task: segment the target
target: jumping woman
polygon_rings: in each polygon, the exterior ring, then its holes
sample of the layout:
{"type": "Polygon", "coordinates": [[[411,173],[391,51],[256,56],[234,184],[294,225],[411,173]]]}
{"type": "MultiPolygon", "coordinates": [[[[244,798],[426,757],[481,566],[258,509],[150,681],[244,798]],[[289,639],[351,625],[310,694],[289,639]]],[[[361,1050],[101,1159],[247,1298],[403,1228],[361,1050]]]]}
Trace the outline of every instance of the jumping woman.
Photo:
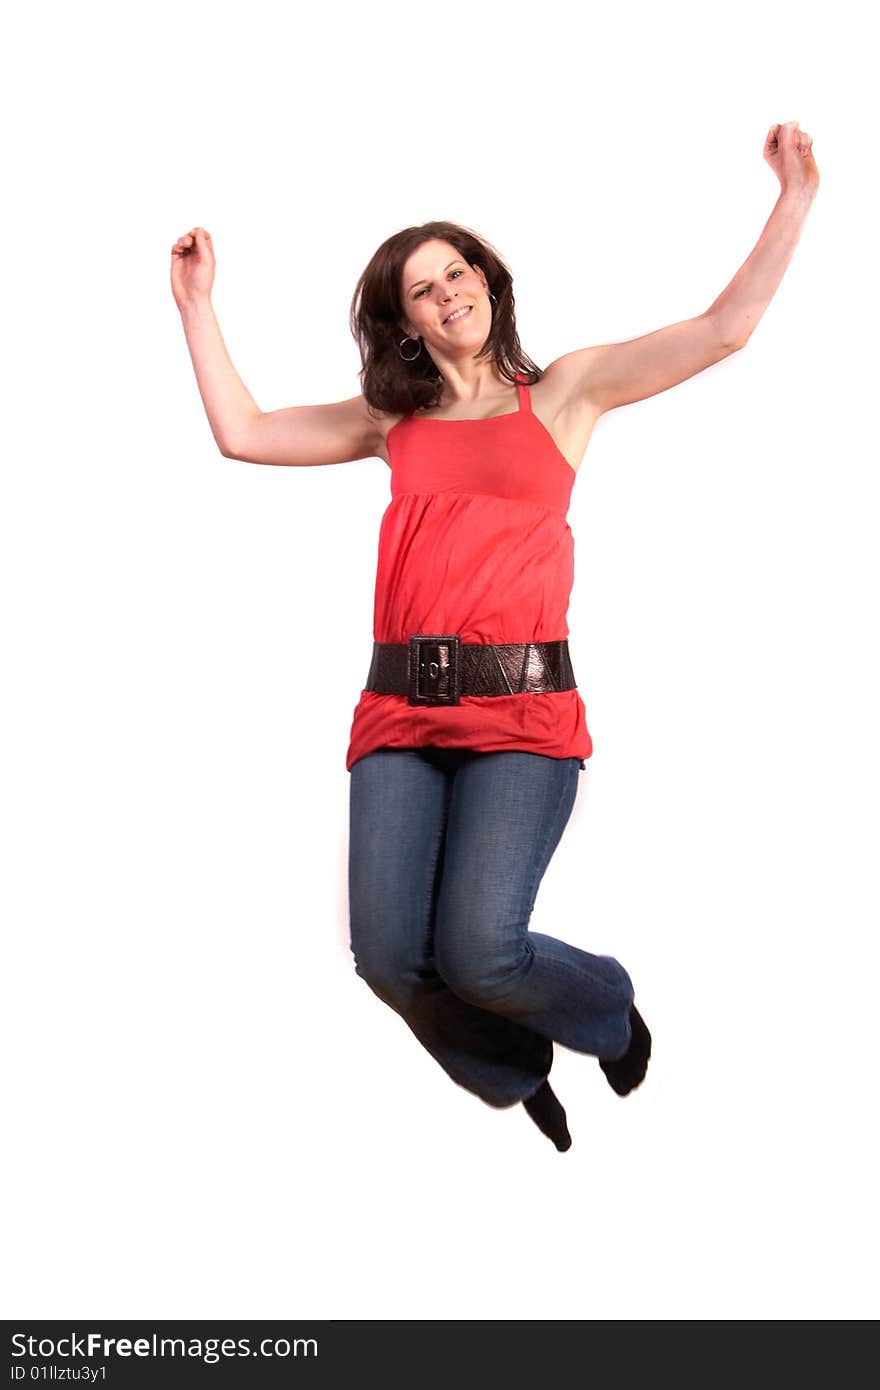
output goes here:
{"type": "Polygon", "coordinates": [[[379,531],[372,659],[353,714],[346,765],[350,775],[349,889],[351,946],[356,971],[457,1083],[496,1108],[521,1103],[560,1152],[571,1147],[565,1113],[549,1084],[554,1042],[594,1057],[617,1095],[626,1096],[643,1081],[651,1050],[651,1036],[635,1005],[632,979],[620,963],[528,929],[538,887],[569,820],[592,744],[568,646],[567,610],[573,581],[573,538],[566,519],[574,482],[596,421],[603,413],[669,389],[744,347],[776,290],[794,251],[819,181],[809,135],[794,121],[770,128],[763,154],[781,182],[778,200],[753,252],[706,312],[639,338],[567,353],[541,371],[522,350],[517,333],[511,273],[494,247],[466,227],[439,220],[395,232],[376,250],[356,285],[349,322],[362,358],[361,394],[339,403],[260,412],[229,359],[210,300],[215,264],[210,234],[197,226],[172,247],[171,282],[212,433],[224,457],[258,464],[315,466],[379,457],[389,466],[391,498],[379,531]]]}

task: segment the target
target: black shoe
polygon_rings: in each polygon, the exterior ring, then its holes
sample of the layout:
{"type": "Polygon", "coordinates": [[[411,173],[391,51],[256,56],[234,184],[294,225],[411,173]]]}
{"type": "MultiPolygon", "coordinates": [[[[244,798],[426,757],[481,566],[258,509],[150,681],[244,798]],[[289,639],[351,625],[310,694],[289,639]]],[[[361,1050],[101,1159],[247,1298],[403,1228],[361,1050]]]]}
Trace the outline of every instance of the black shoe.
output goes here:
{"type": "Polygon", "coordinates": [[[536,1092],[522,1101],[527,1112],[537,1126],[555,1145],[560,1152],[570,1149],[572,1141],[568,1130],[565,1111],[546,1079],[536,1092]]]}
{"type": "Polygon", "coordinates": [[[651,1035],[633,1003],[630,1010],[630,1018],[632,1034],[628,1050],[618,1059],[599,1059],[599,1064],[609,1083],[616,1093],[621,1096],[625,1096],[643,1082],[651,1053],[651,1035]]]}

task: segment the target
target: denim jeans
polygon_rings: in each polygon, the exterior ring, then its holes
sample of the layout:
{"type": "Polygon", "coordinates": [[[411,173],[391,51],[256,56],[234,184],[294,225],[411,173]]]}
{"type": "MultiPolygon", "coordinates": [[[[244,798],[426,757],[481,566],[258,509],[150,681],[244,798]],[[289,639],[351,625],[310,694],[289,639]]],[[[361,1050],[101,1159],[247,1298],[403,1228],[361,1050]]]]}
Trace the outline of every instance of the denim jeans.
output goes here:
{"type": "Polygon", "coordinates": [[[629,1047],[633,985],[624,968],[610,956],[596,955],[528,928],[540,882],[572,812],[581,761],[518,751],[484,753],[458,749],[382,747],[355,762],[350,773],[349,887],[351,944],[357,974],[392,1008],[453,1080],[496,1108],[509,1106],[534,1094],[551,1070],[554,1043],[599,1057],[619,1057],[629,1047]]]}

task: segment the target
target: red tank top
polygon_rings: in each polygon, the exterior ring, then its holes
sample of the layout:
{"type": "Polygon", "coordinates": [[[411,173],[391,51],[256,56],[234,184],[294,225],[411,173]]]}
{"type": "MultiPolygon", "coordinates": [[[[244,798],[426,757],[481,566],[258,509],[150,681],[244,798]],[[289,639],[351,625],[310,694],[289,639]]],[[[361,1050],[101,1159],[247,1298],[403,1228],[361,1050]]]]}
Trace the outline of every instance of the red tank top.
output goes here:
{"type": "MultiPolygon", "coordinates": [[[[518,411],[482,420],[446,420],[405,417],[387,433],[387,447],[391,470],[391,499],[380,525],[374,608],[374,641],[405,644],[414,633],[459,633],[463,645],[556,641],[568,638],[567,611],[574,575],[574,540],[566,518],[576,474],[532,409],[528,385],[518,379],[518,411]]],[[[462,696],[459,705],[410,705],[405,694],[386,695],[362,689],[353,715],[346,769],[375,748],[436,746],[484,751],[529,751],[557,758],[591,756],[592,742],[578,689],[504,696],[462,696]]]]}

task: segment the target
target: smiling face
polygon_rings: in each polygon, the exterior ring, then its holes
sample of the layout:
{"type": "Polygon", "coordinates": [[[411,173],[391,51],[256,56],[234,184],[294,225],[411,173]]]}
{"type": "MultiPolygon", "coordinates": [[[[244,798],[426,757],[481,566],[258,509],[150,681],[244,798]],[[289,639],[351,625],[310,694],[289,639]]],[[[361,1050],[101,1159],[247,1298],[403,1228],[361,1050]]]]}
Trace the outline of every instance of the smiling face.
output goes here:
{"type": "Polygon", "coordinates": [[[422,337],[433,359],[460,355],[464,351],[471,356],[483,346],[491,330],[492,310],[487,281],[481,269],[470,265],[450,243],[440,240],[430,240],[419,246],[407,259],[401,276],[401,296],[405,314],[404,332],[411,338],[422,337]]]}

